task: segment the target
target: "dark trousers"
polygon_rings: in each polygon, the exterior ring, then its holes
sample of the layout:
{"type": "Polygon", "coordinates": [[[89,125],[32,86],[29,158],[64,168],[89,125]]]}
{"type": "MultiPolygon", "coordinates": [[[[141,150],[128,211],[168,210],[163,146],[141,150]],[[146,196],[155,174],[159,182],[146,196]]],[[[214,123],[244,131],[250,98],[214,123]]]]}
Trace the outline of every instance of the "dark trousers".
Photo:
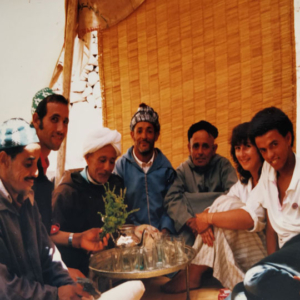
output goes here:
{"type": "Polygon", "coordinates": [[[246,297],[243,299],[254,300],[293,300],[300,299],[300,282],[294,279],[293,276],[300,276],[300,235],[297,235],[289,241],[279,250],[265,258],[256,264],[246,273],[244,281],[235,286],[229,299],[233,300],[237,299],[239,294],[242,294],[246,297]]]}

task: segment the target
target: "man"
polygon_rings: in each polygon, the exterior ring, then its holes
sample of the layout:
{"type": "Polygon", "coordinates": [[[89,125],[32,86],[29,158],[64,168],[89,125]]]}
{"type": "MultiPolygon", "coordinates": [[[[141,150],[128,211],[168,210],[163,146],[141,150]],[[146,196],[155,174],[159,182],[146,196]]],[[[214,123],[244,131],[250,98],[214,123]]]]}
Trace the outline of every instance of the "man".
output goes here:
{"type": "Polygon", "coordinates": [[[232,294],[232,299],[239,299],[241,293],[244,299],[290,299],[288,300],[299,299],[300,282],[296,280],[300,273],[300,208],[300,158],[294,154],[292,149],[294,138],[293,126],[287,115],[277,108],[269,107],[257,113],[251,121],[251,131],[253,138],[265,161],[260,179],[256,189],[256,193],[251,197],[253,201],[247,202],[246,210],[254,219],[254,231],[259,223],[255,211],[260,205],[267,210],[267,219],[266,236],[268,256],[253,267],[246,273],[244,281],[235,287],[232,294]]]}
{"type": "Polygon", "coordinates": [[[174,221],[176,231],[183,235],[188,245],[193,245],[197,231],[196,219],[195,215],[205,210],[218,197],[229,190],[232,185],[237,181],[237,178],[235,170],[227,159],[215,153],[218,146],[215,141],[218,135],[218,129],[208,122],[203,120],[192,125],[188,131],[188,147],[190,155],[188,159],[177,168],[177,177],[168,192],[165,198],[165,206],[170,216],[174,221]]]}
{"type": "Polygon", "coordinates": [[[37,206],[31,189],[38,174],[37,162],[40,156],[41,147],[34,128],[22,119],[12,119],[3,123],[0,127],[0,226],[1,230],[0,239],[0,299],[7,299],[79,299],[83,296],[90,297],[87,293],[77,288],[67,272],[64,268],[58,252],[49,237],[44,226],[41,221],[37,206]]]}
{"type": "MultiPolygon", "coordinates": [[[[86,135],[83,145],[83,155],[86,161],[87,165],[84,170],[72,173],[68,173],[63,177],[62,181],[53,193],[53,199],[54,206],[53,217],[60,225],[61,231],[71,232],[75,234],[87,231],[92,228],[99,228],[103,226],[103,222],[98,212],[105,214],[105,208],[103,199],[106,189],[114,190],[115,194],[120,195],[123,188],[123,180],[118,176],[112,173],[117,158],[121,152],[121,134],[115,130],[111,130],[107,128],[103,128],[93,127],[86,135]]],[[[89,267],[89,255],[86,251],[65,245],[59,247],[63,260],[68,267],[79,269],[84,275],[88,275],[89,267]]]]}
{"type": "Polygon", "coordinates": [[[46,177],[46,172],[49,165],[48,156],[52,150],[56,151],[60,148],[61,144],[66,136],[69,122],[69,114],[68,101],[61,95],[55,94],[50,88],[45,88],[37,92],[33,98],[32,107],[32,123],[36,130],[37,135],[39,139],[41,148],[41,152],[38,164],[39,174],[35,181],[33,188],[35,194],[35,198],[44,224],[53,241],[57,244],[71,245],[77,248],[83,248],[89,251],[97,251],[102,250],[107,243],[104,237],[103,243],[98,238],[101,229],[92,229],[86,232],[71,233],[59,230],[59,224],[52,225],[52,193],[55,185],[46,177]]]}
{"type": "MultiPolygon", "coordinates": [[[[68,101],[61,95],[55,94],[50,88],[44,88],[34,95],[32,105],[32,123],[36,130],[41,146],[41,154],[38,163],[39,175],[35,182],[33,189],[35,193],[35,198],[41,214],[43,223],[44,223],[47,229],[48,233],[50,233],[52,222],[52,214],[51,197],[54,186],[53,182],[49,181],[48,177],[45,175],[49,164],[48,156],[52,150],[58,151],[67,133],[69,120],[69,114],[68,101]]],[[[56,228],[53,227],[54,233],[56,228]]]]}
{"type": "Polygon", "coordinates": [[[130,125],[131,135],[134,145],[117,161],[115,171],[124,181],[126,189],[126,196],[128,200],[128,210],[139,208],[139,211],[129,216],[134,225],[149,224],[164,232],[169,232],[174,233],[173,222],[167,214],[163,205],[163,199],[174,179],[175,173],[169,161],[159,149],[155,148],[155,143],[160,135],[160,127],[158,114],[150,107],[142,103],[132,118],[130,125]]]}

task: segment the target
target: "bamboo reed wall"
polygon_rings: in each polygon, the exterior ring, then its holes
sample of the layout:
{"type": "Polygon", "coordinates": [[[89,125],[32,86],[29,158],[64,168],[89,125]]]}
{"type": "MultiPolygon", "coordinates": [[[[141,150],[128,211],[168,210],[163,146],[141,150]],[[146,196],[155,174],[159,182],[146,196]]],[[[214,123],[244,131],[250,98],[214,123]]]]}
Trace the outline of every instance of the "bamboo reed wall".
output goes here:
{"type": "Polygon", "coordinates": [[[218,127],[220,133],[217,140],[219,154],[229,157],[229,144],[232,128],[242,122],[249,121],[254,114],[262,108],[273,105],[285,110],[295,125],[296,117],[294,38],[293,23],[293,0],[231,0],[146,0],[138,9],[125,20],[113,27],[99,33],[100,68],[102,68],[103,94],[104,99],[103,110],[105,126],[119,130],[123,137],[123,154],[132,144],[129,127],[132,116],[136,111],[140,102],[144,102],[152,107],[159,113],[161,125],[161,136],[156,144],[170,160],[175,168],[188,157],[187,140],[187,131],[192,123],[205,119],[218,127]]]}

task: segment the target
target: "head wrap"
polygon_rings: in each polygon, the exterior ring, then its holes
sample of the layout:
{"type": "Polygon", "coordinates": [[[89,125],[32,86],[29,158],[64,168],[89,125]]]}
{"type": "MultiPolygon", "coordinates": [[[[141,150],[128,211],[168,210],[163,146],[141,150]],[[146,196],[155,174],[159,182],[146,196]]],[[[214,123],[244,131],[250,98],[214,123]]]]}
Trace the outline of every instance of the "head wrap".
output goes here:
{"type": "Polygon", "coordinates": [[[39,140],[36,134],[36,129],[24,120],[20,118],[13,118],[3,122],[0,126],[0,151],[9,148],[21,146],[26,146],[32,143],[39,143],[39,140]]]}
{"type": "Polygon", "coordinates": [[[218,130],[215,126],[208,122],[203,120],[200,121],[194,124],[189,128],[188,133],[188,140],[189,142],[194,133],[200,130],[204,130],[215,138],[219,137],[218,136],[218,130]]]}
{"type": "Polygon", "coordinates": [[[148,122],[152,124],[153,124],[154,127],[156,132],[159,132],[160,130],[159,117],[157,113],[149,106],[144,103],[141,103],[137,111],[134,115],[131,120],[130,126],[130,130],[133,131],[135,126],[138,122],[148,122]]]}
{"type": "Polygon", "coordinates": [[[34,114],[40,102],[47,97],[54,94],[53,90],[47,87],[45,88],[44,88],[39,91],[34,95],[32,103],[31,112],[32,116],[34,114]]]}
{"type": "Polygon", "coordinates": [[[99,127],[95,127],[89,131],[86,136],[83,142],[83,156],[84,156],[89,153],[93,153],[105,146],[111,144],[114,148],[116,151],[118,157],[121,153],[121,134],[116,130],[112,130],[108,128],[104,127],[100,128],[99,127]]]}

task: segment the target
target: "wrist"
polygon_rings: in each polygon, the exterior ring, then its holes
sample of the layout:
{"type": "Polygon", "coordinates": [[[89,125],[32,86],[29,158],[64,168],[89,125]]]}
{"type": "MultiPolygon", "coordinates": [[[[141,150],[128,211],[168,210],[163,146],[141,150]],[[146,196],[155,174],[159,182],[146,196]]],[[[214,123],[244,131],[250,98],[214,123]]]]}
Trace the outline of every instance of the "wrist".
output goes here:
{"type": "Polygon", "coordinates": [[[68,245],[69,247],[73,247],[73,241],[74,233],[70,233],[68,237],[68,245]]]}
{"type": "Polygon", "coordinates": [[[211,225],[213,225],[213,217],[214,213],[208,213],[207,216],[208,214],[207,221],[208,219],[208,224],[211,225]]]}
{"type": "Polygon", "coordinates": [[[81,248],[81,233],[74,233],[73,236],[72,246],[75,248],[81,248]]]}

